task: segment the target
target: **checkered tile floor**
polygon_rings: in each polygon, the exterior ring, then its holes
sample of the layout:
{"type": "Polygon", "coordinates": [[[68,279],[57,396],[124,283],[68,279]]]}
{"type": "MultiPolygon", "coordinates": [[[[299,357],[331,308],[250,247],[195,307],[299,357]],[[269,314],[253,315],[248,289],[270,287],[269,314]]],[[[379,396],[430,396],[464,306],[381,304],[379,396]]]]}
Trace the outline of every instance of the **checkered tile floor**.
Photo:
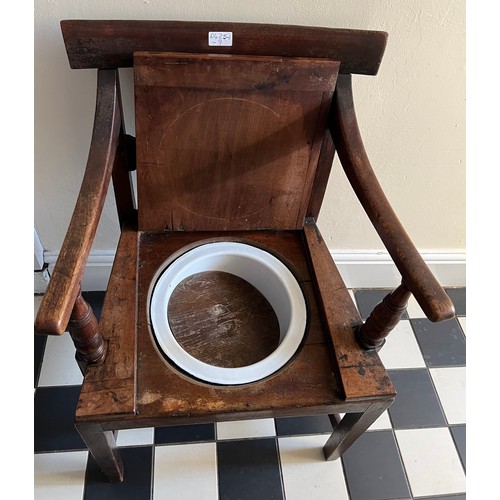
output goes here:
{"type": "MultiPolygon", "coordinates": [[[[429,499],[452,500],[465,499],[465,336],[466,314],[465,288],[447,289],[456,306],[457,318],[437,325],[429,322],[413,299],[408,308],[408,314],[391,334],[380,355],[398,391],[395,403],[348,451],[339,461],[324,462],[321,449],[331,429],[328,418],[271,419],[119,432],[118,441],[124,461],[125,481],[118,484],[107,483],[86,450],[73,426],[73,417],[82,377],[73,359],[74,351],[68,335],[58,338],[35,337],[35,402],[34,406],[35,499],[117,499],[121,500],[172,499],[242,499],[257,500],[280,499],[344,499],[349,500],[429,499]]],[[[364,318],[387,291],[363,289],[352,291],[361,314],[364,318]]],[[[86,294],[95,311],[99,315],[102,294],[94,292],[86,294]]],[[[40,298],[35,296],[35,312],[40,298]]]]}

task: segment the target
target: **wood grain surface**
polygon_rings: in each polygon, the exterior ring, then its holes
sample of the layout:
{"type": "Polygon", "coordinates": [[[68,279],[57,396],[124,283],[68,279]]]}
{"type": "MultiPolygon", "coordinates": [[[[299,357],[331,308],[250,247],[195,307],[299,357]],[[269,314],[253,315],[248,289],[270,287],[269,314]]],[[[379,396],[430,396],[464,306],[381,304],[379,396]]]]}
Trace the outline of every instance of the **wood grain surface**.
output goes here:
{"type": "Polygon", "coordinates": [[[144,231],[171,230],[207,230],[298,229],[302,227],[309,202],[338,68],[338,62],[307,60],[278,62],[276,58],[229,56],[222,57],[199,55],[186,56],[141,53],[135,56],[138,203],[139,207],[139,228],[144,231]],[[252,65],[252,70],[238,71],[239,65],[252,65]]]}
{"type": "Polygon", "coordinates": [[[269,24],[236,23],[213,21],[208,22],[176,21],[102,20],[62,20],[61,27],[71,68],[108,68],[131,67],[134,51],[166,52],[171,51],[194,53],[208,52],[213,53],[265,55],[323,58],[341,61],[341,72],[373,75],[378,72],[387,42],[387,33],[380,31],[269,24]],[[216,47],[208,45],[208,35],[209,31],[233,32],[233,45],[216,47]]]}
{"type": "Polygon", "coordinates": [[[172,293],[168,306],[168,320],[172,333],[182,348],[197,359],[214,366],[232,368],[250,365],[264,359],[278,347],[280,339],[279,323],[273,308],[262,294],[248,282],[232,274],[219,271],[206,271],[191,275],[179,283],[172,293]]]}

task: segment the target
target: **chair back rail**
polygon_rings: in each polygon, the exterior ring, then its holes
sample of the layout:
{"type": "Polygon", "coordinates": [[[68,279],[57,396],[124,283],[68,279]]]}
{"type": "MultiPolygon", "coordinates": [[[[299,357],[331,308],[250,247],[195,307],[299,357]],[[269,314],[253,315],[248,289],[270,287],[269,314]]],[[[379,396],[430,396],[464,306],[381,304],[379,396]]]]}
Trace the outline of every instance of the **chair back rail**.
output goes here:
{"type": "Polygon", "coordinates": [[[134,51],[218,53],[295,57],[322,58],[341,61],[340,72],[370,75],[377,74],[387,43],[387,33],[379,31],[283,25],[221,22],[208,22],[113,20],[62,20],[61,26],[70,64],[73,69],[132,67],[133,63],[133,55],[134,51]],[[232,32],[232,45],[209,46],[209,32],[232,32]]]}

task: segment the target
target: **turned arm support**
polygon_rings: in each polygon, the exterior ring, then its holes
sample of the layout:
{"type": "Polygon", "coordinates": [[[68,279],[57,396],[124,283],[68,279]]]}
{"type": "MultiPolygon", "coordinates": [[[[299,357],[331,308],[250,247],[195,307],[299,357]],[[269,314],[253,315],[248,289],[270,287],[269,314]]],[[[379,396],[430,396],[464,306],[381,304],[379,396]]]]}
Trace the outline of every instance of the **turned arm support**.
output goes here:
{"type": "Polygon", "coordinates": [[[455,313],[453,304],[446,293],[434,277],[402,226],[384,193],[369,162],[362,140],[355,113],[350,75],[339,75],[329,126],[335,146],[344,170],[355,193],[402,276],[404,285],[414,296],[428,318],[434,322],[452,318],[455,313]]]}
{"type": "Polygon", "coordinates": [[[116,70],[98,70],[96,108],[94,125],[87,165],[74,211],[61,250],[39,309],[35,323],[35,333],[59,335],[66,330],[77,298],[80,293],[80,284],[101,214],[111,178],[121,127],[121,115],[118,97],[118,78],[116,70]]]}

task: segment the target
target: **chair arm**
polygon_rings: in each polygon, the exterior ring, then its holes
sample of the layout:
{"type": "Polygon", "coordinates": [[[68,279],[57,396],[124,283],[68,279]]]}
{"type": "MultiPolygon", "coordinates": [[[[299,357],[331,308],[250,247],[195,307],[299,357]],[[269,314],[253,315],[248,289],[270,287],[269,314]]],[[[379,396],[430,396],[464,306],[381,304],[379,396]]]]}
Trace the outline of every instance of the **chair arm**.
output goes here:
{"type": "Polygon", "coordinates": [[[426,315],[432,321],[439,321],[451,318],[455,315],[453,303],[432,274],[401,224],[384,193],[371,166],[363,144],[355,113],[350,75],[339,75],[329,125],[333,140],[345,173],[355,193],[402,276],[404,284],[413,294],[426,315]]]}
{"type": "Polygon", "coordinates": [[[35,322],[35,333],[60,335],[66,330],[74,304],[80,289],[80,284],[102,211],[112,173],[121,127],[121,113],[118,98],[117,70],[98,70],[96,107],[93,131],[85,173],[73,213],[61,250],[39,309],[35,322]]]}

